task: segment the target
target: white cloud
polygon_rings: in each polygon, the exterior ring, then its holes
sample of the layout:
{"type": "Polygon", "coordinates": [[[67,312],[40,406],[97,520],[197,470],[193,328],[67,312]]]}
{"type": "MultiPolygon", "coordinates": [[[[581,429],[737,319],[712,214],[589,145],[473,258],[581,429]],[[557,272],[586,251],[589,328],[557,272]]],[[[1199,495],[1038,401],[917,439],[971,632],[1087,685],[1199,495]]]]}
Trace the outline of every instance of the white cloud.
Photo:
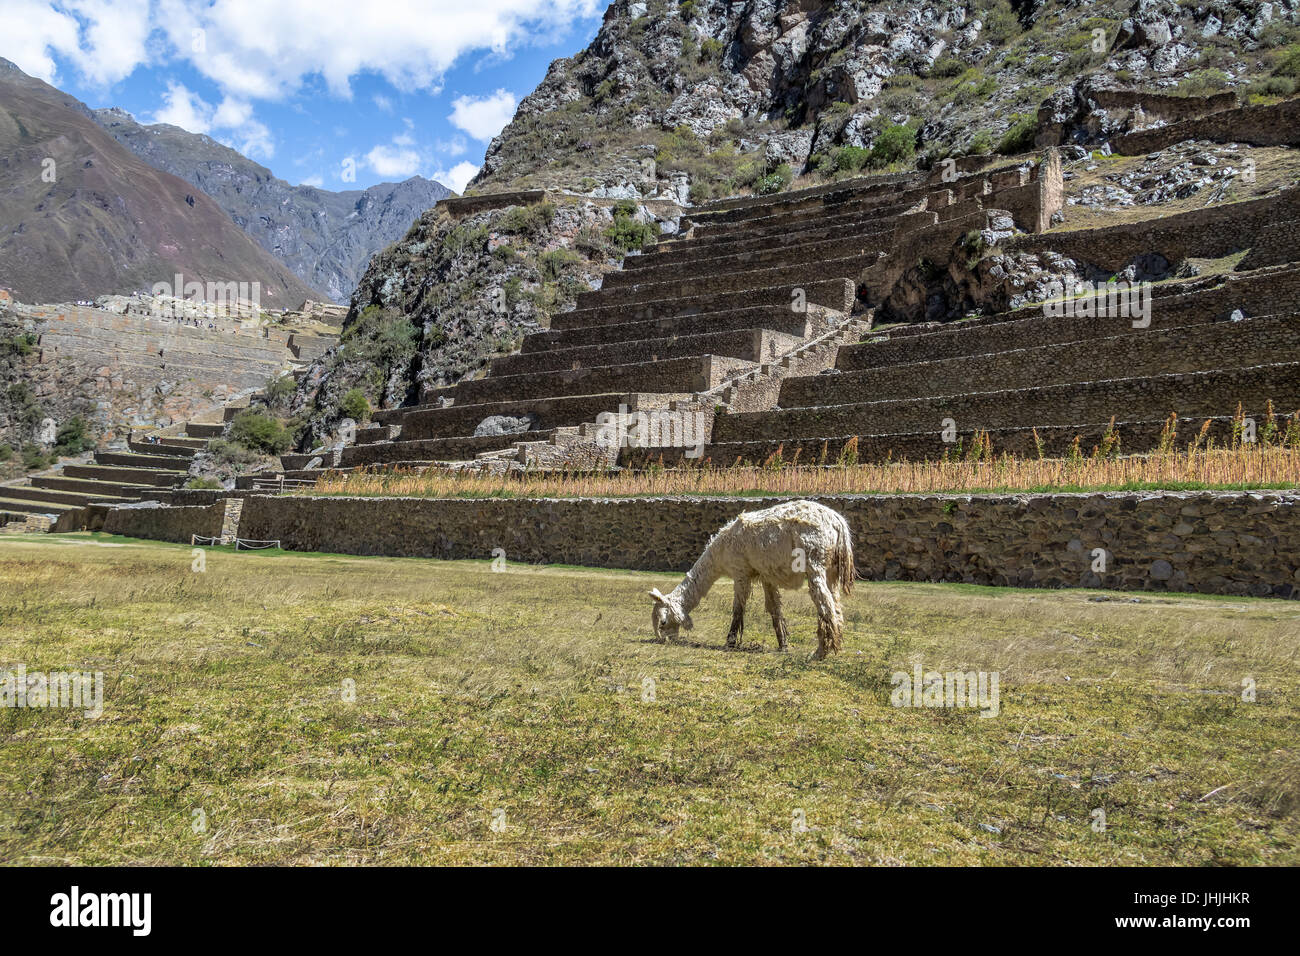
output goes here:
{"type": "Polygon", "coordinates": [[[448,118],[451,123],[477,140],[486,141],[496,135],[512,119],[517,103],[516,96],[503,89],[499,89],[494,93],[485,97],[460,96],[453,103],[453,111],[448,118]]]}
{"type": "Polygon", "coordinates": [[[603,0],[451,0],[373,0],[364,4],[328,4],[311,0],[53,0],[4,0],[0,53],[26,71],[49,81],[56,79],[56,56],[67,58],[91,81],[108,85],[127,76],[135,67],[185,59],[225,94],[239,100],[281,99],[297,91],[308,77],[320,75],[335,95],[350,97],[350,79],[365,70],[379,74],[400,90],[439,91],[443,76],[458,59],[473,51],[486,51],[494,60],[507,58],[519,47],[552,39],[576,19],[594,17],[604,5],[603,0]]]}
{"type": "Polygon", "coordinates": [[[168,89],[163,98],[163,106],[148,119],[149,123],[174,125],[193,133],[208,133],[212,128],[213,108],[198,95],[179,83],[173,82],[168,84],[168,89]]]}
{"type": "Polygon", "coordinates": [[[479,167],[467,161],[462,161],[454,166],[449,170],[438,170],[433,173],[431,178],[450,188],[458,193],[462,193],[468,182],[477,174],[479,167]]]}
{"type": "Polygon", "coordinates": [[[311,186],[317,188],[324,188],[324,181],[322,177],[318,175],[314,175],[302,179],[300,185],[307,186],[311,186]]]}
{"type": "Polygon", "coordinates": [[[81,55],[74,57],[81,72],[92,82],[101,86],[108,86],[128,76],[137,66],[147,60],[146,44],[152,31],[149,18],[150,0],[70,0],[66,4],[83,23],[81,55]]]}
{"type": "Polygon", "coordinates": [[[253,117],[253,108],[248,102],[226,98],[215,108],[181,83],[171,82],[163,98],[163,106],[146,122],[171,124],[195,133],[210,134],[250,158],[260,157],[269,159],[275,154],[274,140],[268,127],[253,117]]]}
{"type": "Polygon", "coordinates": [[[387,179],[397,178],[405,179],[416,174],[420,168],[421,160],[419,152],[413,148],[396,145],[380,144],[371,149],[365,156],[366,164],[378,175],[387,179]]]}
{"type": "Polygon", "coordinates": [[[281,98],[299,89],[307,76],[320,75],[335,96],[351,97],[350,79],[365,70],[379,74],[400,91],[439,90],[444,73],[465,54],[486,49],[503,56],[580,18],[594,16],[603,5],[597,0],[481,0],[469,5],[460,0],[376,0],[363,4],[325,4],[313,0],[175,0],[157,0],[156,22],[178,53],[226,93],[246,99],[281,98]],[[202,56],[190,53],[192,30],[205,30],[206,51],[202,56]]]}
{"type": "Polygon", "coordinates": [[[377,94],[372,97],[372,101],[378,109],[386,113],[393,113],[393,106],[392,102],[388,97],[381,94],[377,94]]]}
{"type": "Polygon", "coordinates": [[[78,52],[78,24],[72,15],[37,0],[6,0],[3,17],[5,26],[4,37],[0,41],[0,54],[29,74],[51,83],[58,79],[54,53],[65,57],[78,52]]]}
{"type": "Polygon", "coordinates": [[[467,152],[468,146],[464,137],[457,135],[446,141],[440,139],[435,146],[438,153],[447,155],[453,157],[461,156],[467,152]]]}

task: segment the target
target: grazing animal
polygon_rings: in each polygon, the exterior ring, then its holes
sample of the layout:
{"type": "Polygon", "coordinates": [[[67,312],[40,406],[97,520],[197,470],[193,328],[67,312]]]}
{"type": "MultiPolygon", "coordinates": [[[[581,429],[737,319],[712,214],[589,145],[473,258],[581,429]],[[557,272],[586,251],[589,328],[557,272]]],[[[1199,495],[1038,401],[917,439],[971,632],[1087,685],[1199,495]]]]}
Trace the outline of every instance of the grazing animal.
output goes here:
{"type": "Polygon", "coordinates": [[[649,592],[654,601],[652,620],[655,635],[663,641],[676,641],[680,627],[693,628],[690,612],[699,604],[719,577],[730,577],[734,582],[733,617],[726,644],[729,649],[739,647],[743,637],[745,609],[755,578],[762,582],[767,612],[775,629],[779,650],[787,650],[788,629],[782,613],[780,590],[797,588],[805,580],[818,615],[818,647],[814,657],[819,660],[841,648],[843,616],[838,592],[850,593],[855,572],[849,523],[840,514],[816,502],[801,500],[740,514],[713,536],[702,554],[680,584],[666,596],[654,589],[649,592]]]}

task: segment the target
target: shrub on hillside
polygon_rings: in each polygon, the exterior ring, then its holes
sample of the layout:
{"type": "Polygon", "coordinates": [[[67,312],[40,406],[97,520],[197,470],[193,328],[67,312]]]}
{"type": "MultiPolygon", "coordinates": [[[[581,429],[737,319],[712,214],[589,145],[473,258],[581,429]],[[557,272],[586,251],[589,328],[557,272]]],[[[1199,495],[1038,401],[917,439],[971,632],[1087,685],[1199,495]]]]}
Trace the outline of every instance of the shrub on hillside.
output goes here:
{"type": "Polygon", "coordinates": [[[618,202],[613,210],[613,222],[605,231],[606,236],[619,248],[625,251],[643,249],[655,241],[657,232],[652,224],[640,221],[635,218],[636,205],[631,199],[618,202]]]}
{"type": "Polygon", "coordinates": [[[26,443],[22,449],[22,460],[24,468],[28,471],[35,471],[44,469],[53,464],[54,460],[40,445],[33,443],[26,443]]]}
{"type": "Polygon", "coordinates": [[[849,145],[837,148],[832,154],[833,169],[837,171],[854,172],[861,170],[869,163],[871,156],[871,149],[849,145]]]}
{"type": "Polygon", "coordinates": [[[280,455],[287,451],[292,443],[292,435],[281,422],[264,413],[249,408],[238,413],[231,423],[227,436],[229,441],[248,450],[268,455],[280,455]]]}
{"type": "Polygon", "coordinates": [[[871,149],[870,164],[873,168],[881,168],[910,159],[914,155],[916,146],[916,130],[910,123],[888,126],[876,139],[871,149]]]}
{"type": "Polygon", "coordinates": [[[399,312],[373,305],[365,308],[353,323],[345,328],[340,338],[347,359],[365,362],[382,370],[382,376],[386,377],[390,368],[409,366],[417,351],[417,328],[410,320],[399,312]]]}
{"type": "Polygon", "coordinates": [[[57,455],[68,456],[75,455],[92,449],[96,446],[96,442],[89,434],[89,428],[87,422],[79,416],[73,416],[64,422],[57,430],[55,442],[55,451],[57,455]]]}
{"type": "Polygon", "coordinates": [[[340,403],[339,409],[342,415],[357,422],[364,422],[369,420],[371,416],[371,406],[363,390],[355,387],[345,393],[340,403]]]}
{"type": "Polygon", "coordinates": [[[204,454],[210,464],[223,471],[235,473],[258,464],[260,460],[259,454],[232,441],[223,438],[210,440],[204,454]]]}
{"type": "Polygon", "coordinates": [[[1037,126],[1036,116],[1029,114],[1016,114],[1012,116],[1013,124],[1003,136],[997,146],[997,153],[1005,155],[1012,155],[1029,151],[1034,145],[1037,126]]]}
{"type": "Polygon", "coordinates": [[[1274,76],[1300,80],[1300,44],[1293,44],[1279,51],[1272,71],[1274,76]]]}
{"type": "Polygon", "coordinates": [[[296,392],[296,383],[292,375],[283,375],[270,378],[263,390],[266,397],[267,404],[273,407],[286,407],[296,392]]]}
{"type": "Polygon", "coordinates": [[[512,206],[505,211],[496,223],[498,231],[510,234],[536,235],[549,226],[556,213],[555,204],[548,202],[541,202],[526,206],[512,206]]]}
{"type": "Polygon", "coordinates": [[[20,333],[11,337],[0,339],[0,356],[16,356],[25,357],[31,355],[37,343],[37,337],[31,333],[20,333]]]}
{"type": "Polygon", "coordinates": [[[782,163],[775,170],[760,178],[755,184],[755,191],[760,195],[769,195],[781,192],[788,189],[793,180],[793,171],[789,165],[782,163]]]}

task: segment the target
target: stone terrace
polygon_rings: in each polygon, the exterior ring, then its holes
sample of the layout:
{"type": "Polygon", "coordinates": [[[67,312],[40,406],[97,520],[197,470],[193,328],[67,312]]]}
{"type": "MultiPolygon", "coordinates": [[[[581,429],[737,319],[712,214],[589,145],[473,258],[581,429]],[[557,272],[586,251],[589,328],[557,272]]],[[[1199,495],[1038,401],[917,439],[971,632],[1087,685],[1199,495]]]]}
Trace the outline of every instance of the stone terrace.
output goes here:
{"type": "Polygon", "coordinates": [[[833,367],[840,346],[858,342],[869,325],[859,295],[859,277],[888,257],[904,238],[986,226],[992,206],[1005,209],[1029,232],[1043,227],[1053,182],[1059,199],[1060,160],[1051,152],[1043,163],[1030,156],[962,171],[948,182],[937,172],[877,176],[769,197],[726,201],[691,210],[685,237],[662,242],[646,254],[627,256],[622,270],[607,275],[600,290],[581,294],[573,310],[553,317],[550,329],[527,336],[519,353],[494,359],[486,377],[424,392],[419,405],[379,412],[371,427],[359,430],[356,442],[334,454],[284,456],[286,475],[306,478],[332,467],[441,462],[512,462],[545,467],[613,465],[618,441],[608,430],[609,416],[621,410],[666,413],[702,412],[707,426],[717,405],[749,410],[771,409],[787,377],[814,374],[833,367]]]}
{"type": "MultiPolygon", "coordinates": [[[[956,452],[977,431],[989,431],[995,448],[1022,454],[1064,454],[1076,436],[1096,444],[1113,418],[1124,452],[1140,452],[1156,447],[1170,412],[1200,424],[1212,418],[1215,437],[1225,438],[1239,403],[1245,415],[1261,420],[1270,402],[1279,416],[1300,411],[1300,264],[1270,267],[1238,275],[1173,283],[1154,289],[1150,326],[1136,328],[1129,317],[1066,315],[1049,317],[1041,306],[958,323],[915,325],[880,331],[868,341],[839,349],[835,373],[785,378],[775,408],[718,416],[705,455],[717,463],[764,460],[780,447],[786,461],[798,452],[804,461],[838,454],[850,438],[858,438],[860,459],[935,458],[956,452]]],[[[671,448],[627,451],[625,464],[678,456],[671,448]]]]}

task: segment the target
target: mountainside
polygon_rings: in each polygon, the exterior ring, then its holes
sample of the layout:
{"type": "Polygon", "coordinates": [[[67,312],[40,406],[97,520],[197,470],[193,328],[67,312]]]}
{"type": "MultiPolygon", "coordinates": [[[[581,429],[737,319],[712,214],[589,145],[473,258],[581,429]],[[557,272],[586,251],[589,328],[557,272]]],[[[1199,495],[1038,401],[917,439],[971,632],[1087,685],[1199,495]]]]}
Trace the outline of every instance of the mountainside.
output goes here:
{"type": "MultiPolygon", "coordinates": [[[[338,398],[344,387],[360,383],[377,405],[410,401],[425,386],[454,382],[573,302],[575,295],[617,264],[617,255],[679,228],[668,203],[696,204],[733,195],[775,193],[869,173],[927,169],[947,158],[991,153],[1024,154],[1046,145],[1065,145],[1076,162],[1117,134],[1234,103],[1269,103],[1294,94],[1300,75],[1300,0],[1270,3],[1218,0],[1192,4],[1163,0],[985,0],[906,3],[889,0],[615,0],[592,44],[572,58],[557,60],[492,145],[466,196],[536,188],[554,190],[548,203],[422,217],[407,236],[373,260],[353,299],[343,338],[352,342],[305,380],[298,401],[322,436],[339,420],[338,398]]],[[[908,276],[909,296],[925,295],[924,282],[908,276]]]]}
{"type": "Polygon", "coordinates": [[[213,198],[235,223],[308,285],[325,291],[335,302],[346,302],[373,254],[401,236],[422,212],[453,193],[442,184],[417,176],[398,183],[381,183],[366,189],[335,192],[307,186],[294,186],[276,177],[264,167],[208,137],[165,124],[143,125],[121,109],[100,109],[91,115],[111,136],[149,164],[183,179],[213,198]]]}
{"type": "Polygon", "coordinates": [[[593,42],[575,57],[554,61],[540,86],[521,102],[514,119],[490,145],[482,170],[466,191],[491,191],[508,184],[634,187],[688,173],[695,202],[752,188],[783,165],[782,178],[807,172],[823,177],[866,162],[885,166],[901,152],[889,139],[875,157],[841,150],[872,150],[891,127],[906,126],[913,147],[926,164],[946,155],[1034,145],[1024,138],[1045,99],[1067,89],[1057,105],[1070,114],[1083,103],[1076,86],[1096,73],[1106,85],[1180,94],[1230,90],[1262,96],[1293,93],[1300,62],[1285,59],[1286,45],[1300,39],[1297,0],[1269,3],[1246,0],[992,0],[909,2],[866,0],[615,0],[593,42]]]}
{"type": "Polygon", "coordinates": [[[185,282],[259,283],[263,308],[293,307],[321,296],[243,233],[214,201],[179,178],[153,168],[111,138],[94,122],[84,104],[4,62],[0,62],[0,284],[13,290],[17,298],[31,302],[85,299],[108,293],[127,293],[182,276],[185,282]]]}

